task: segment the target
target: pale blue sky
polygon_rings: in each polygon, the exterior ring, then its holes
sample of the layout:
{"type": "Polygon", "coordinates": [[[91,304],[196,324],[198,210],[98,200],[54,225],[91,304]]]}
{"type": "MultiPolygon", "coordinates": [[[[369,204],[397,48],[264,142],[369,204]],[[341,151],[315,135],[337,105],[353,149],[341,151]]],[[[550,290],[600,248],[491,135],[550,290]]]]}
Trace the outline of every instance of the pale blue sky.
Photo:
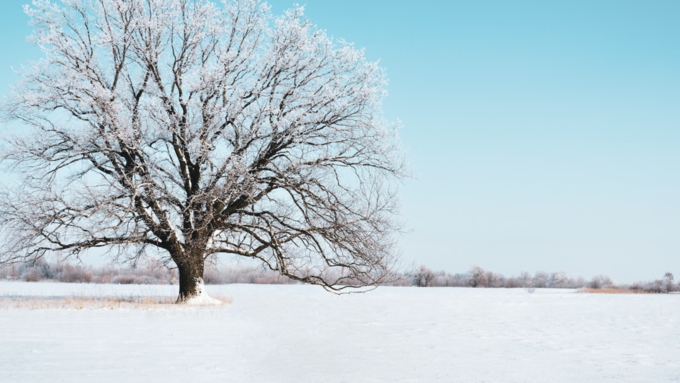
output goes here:
{"type": "MultiPolygon", "coordinates": [[[[680,22],[680,1],[435,1],[307,0],[307,15],[330,34],[353,42],[386,68],[391,82],[384,110],[388,119],[403,121],[402,139],[412,158],[417,179],[407,181],[402,192],[403,218],[412,231],[400,239],[404,263],[416,262],[453,272],[464,272],[473,264],[508,274],[542,269],[589,277],[602,272],[621,282],[661,277],[668,270],[680,275],[680,22]]],[[[9,68],[39,57],[37,50],[24,42],[30,31],[20,6],[27,0],[3,0],[0,6],[0,95],[5,95],[15,78],[9,68]]],[[[292,5],[292,0],[271,0],[275,14],[292,5]]]]}

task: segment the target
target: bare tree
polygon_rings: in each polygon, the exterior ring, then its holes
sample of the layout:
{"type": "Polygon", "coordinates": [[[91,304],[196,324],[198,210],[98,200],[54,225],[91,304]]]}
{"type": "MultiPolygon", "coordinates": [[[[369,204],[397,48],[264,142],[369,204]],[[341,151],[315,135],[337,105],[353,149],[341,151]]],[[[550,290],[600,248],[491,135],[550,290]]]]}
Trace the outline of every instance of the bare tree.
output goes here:
{"type": "Polygon", "coordinates": [[[482,268],[476,265],[471,268],[471,269],[468,273],[470,277],[470,287],[488,287],[489,282],[487,272],[482,268]]]}
{"type": "Polygon", "coordinates": [[[548,281],[549,275],[547,272],[543,271],[537,271],[534,276],[533,281],[532,287],[539,288],[547,288],[548,286],[548,281]]]}
{"type": "Polygon", "coordinates": [[[614,284],[613,283],[609,277],[605,275],[598,275],[593,277],[591,281],[588,283],[588,287],[593,289],[597,289],[610,287],[614,284]]]}
{"type": "Polygon", "coordinates": [[[548,284],[550,288],[567,288],[569,285],[569,280],[565,272],[553,272],[552,274],[551,272],[548,282],[548,284]]]}
{"type": "Polygon", "coordinates": [[[525,271],[522,271],[519,278],[522,282],[522,287],[526,287],[533,286],[533,282],[532,277],[528,271],[524,270],[525,271]]]}
{"type": "Polygon", "coordinates": [[[674,275],[670,272],[666,272],[663,278],[664,292],[667,293],[674,292],[676,289],[674,283],[674,275]]]}
{"type": "Polygon", "coordinates": [[[176,264],[179,271],[179,303],[201,295],[204,262],[217,254],[233,254],[254,259],[290,278],[336,291],[350,287],[373,286],[386,279],[395,260],[392,249],[395,229],[396,182],[406,175],[395,126],[380,118],[386,78],[382,69],[347,42],[333,40],[303,17],[303,7],[296,7],[275,18],[267,5],[256,0],[228,0],[219,5],[206,0],[66,0],[60,5],[44,0],[37,0],[26,10],[36,30],[30,39],[44,50],[44,59],[23,70],[22,79],[5,105],[6,117],[22,122],[29,129],[8,138],[2,162],[23,175],[20,187],[6,192],[1,201],[1,223],[6,239],[0,261],[7,262],[39,258],[52,251],[75,255],[92,248],[108,248],[113,256],[133,260],[153,252],[176,264]]]}
{"type": "Polygon", "coordinates": [[[435,280],[436,276],[435,272],[430,269],[424,265],[420,265],[419,268],[415,269],[408,273],[412,281],[412,284],[419,287],[428,287],[432,286],[432,282],[435,280]]]}

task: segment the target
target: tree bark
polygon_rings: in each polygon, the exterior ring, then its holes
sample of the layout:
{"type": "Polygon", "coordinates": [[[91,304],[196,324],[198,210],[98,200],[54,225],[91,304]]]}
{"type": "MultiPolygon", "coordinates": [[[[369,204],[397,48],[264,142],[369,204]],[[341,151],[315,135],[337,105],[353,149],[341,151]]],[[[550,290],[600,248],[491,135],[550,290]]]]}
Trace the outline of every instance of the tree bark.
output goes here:
{"type": "Polygon", "coordinates": [[[185,259],[181,261],[176,261],[179,273],[179,294],[177,303],[181,303],[195,297],[201,296],[204,292],[202,291],[203,287],[203,283],[204,261],[202,257],[192,257],[189,259],[185,259]]]}

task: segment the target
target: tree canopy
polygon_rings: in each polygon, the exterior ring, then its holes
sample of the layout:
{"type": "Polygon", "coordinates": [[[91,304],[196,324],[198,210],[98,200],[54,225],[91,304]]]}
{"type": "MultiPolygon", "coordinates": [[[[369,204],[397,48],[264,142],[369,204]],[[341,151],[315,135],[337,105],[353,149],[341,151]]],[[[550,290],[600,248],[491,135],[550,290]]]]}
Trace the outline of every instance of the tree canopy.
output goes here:
{"type": "Polygon", "coordinates": [[[1,162],[22,178],[19,186],[5,191],[0,202],[0,223],[4,236],[0,262],[35,259],[56,251],[72,256],[93,248],[107,248],[115,256],[131,261],[153,252],[176,264],[180,272],[180,301],[199,295],[204,262],[217,254],[231,254],[260,260],[264,265],[294,279],[332,289],[376,285],[387,277],[394,262],[397,197],[396,181],[405,176],[404,158],[396,134],[396,125],[383,120],[381,108],[387,82],[384,70],[348,42],[333,39],[305,18],[299,5],[274,18],[267,4],[254,0],[232,0],[218,4],[201,0],[64,0],[59,4],[45,0],[37,0],[25,8],[35,29],[29,40],[43,48],[43,59],[26,67],[3,110],[8,119],[21,122],[21,131],[6,138],[1,162]]]}

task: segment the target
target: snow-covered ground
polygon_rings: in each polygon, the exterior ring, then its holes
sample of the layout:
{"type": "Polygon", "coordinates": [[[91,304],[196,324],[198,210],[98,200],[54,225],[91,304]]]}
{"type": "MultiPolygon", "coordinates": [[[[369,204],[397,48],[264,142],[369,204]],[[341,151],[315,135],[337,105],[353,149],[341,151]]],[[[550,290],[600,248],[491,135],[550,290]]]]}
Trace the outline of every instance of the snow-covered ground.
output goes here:
{"type": "MultiPolygon", "coordinates": [[[[555,290],[538,290],[531,294],[522,289],[382,288],[367,294],[335,296],[311,286],[231,285],[206,287],[211,294],[231,297],[234,303],[220,307],[179,307],[96,309],[33,309],[0,307],[0,382],[346,382],[350,383],[371,382],[675,382],[680,381],[680,295],[594,295],[555,290]]],[[[127,286],[0,282],[0,299],[16,298],[81,296],[176,296],[176,286],[127,286]]]]}

